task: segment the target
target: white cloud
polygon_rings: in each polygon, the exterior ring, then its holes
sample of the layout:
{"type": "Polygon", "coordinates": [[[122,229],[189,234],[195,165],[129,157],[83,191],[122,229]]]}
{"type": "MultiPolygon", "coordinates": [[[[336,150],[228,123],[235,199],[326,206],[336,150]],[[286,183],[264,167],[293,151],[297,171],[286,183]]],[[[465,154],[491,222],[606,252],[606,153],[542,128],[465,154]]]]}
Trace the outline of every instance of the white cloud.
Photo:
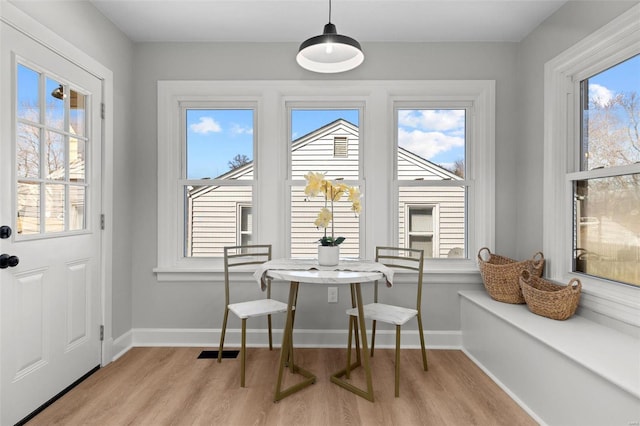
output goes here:
{"type": "Polygon", "coordinates": [[[209,117],[200,117],[200,122],[191,124],[190,128],[193,132],[201,134],[216,133],[222,131],[221,127],[213,118],[209,117]]]}
{"type": "Polygon", "coordinates": [[[464,128],[465,110],[436,110],[426,109],[424,110],[401,110],[398,115],[399,125],[429,131],[449,131],[464,128]]]}
{"type": "Polygon", "coordinates": [[[426,132],[418,130],[414,130],[409,132],[399,128],[398,136],[399,146],[400,146],[426,159],[431,159],[437,155],[455,148],[464,147],[465,139],[461,137],[447,135],[441,132],[426,132]]]}
{"type": "Polygon", "coordinates": [[[614,93],[606,87],[596,84],[589,84],[589,98],[591,102],[597,105],[603,106],[607,105],[614,96],[614,93]]]}
{"type": "Polygon", "coordinates": [[[251,127],[242,126],[234,123],[232,126],[231,130],[232,134],[239,135],[245,134],[252,135],[253,133],[253,128],[251,127]]]}

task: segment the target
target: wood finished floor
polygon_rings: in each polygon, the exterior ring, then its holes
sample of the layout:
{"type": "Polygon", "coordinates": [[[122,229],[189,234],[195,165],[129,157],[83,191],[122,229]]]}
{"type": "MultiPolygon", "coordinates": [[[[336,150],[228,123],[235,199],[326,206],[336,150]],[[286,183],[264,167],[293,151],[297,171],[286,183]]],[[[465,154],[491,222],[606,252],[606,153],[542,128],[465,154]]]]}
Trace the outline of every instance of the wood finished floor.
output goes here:
{"type": "MultiPolygon", "coordinates": [[[[394,398],[394,350],[377,349],[372,363],[375,402],[371,403],[330,382],[330,374],[344,367],[346,349],[296,349],[296,363],[314,372],[318,378],[315,384],[277,403],[272,402],[280,350],[250,348],[247,352],[246,388],[239,388],[239,359],[224,359],[220,365],[213,359],[196,359],[204,348],[133,348],[118,360],[101,369],[31,420],[27,425],[222,425],[237,426],[260,425],[403,425],[536,425],[535,421],[524,411],[462,352],[455,350],[428,350],[429,372],[421,370],[420,350],[402,350],[401,362],[400,397],[394,398]]],[[[364,383],[364,375],[357,372],[352,375],[354,383],[364,383]]],[[[294,383],[297,376],[286,375],[286,384],[294,383]]]]}

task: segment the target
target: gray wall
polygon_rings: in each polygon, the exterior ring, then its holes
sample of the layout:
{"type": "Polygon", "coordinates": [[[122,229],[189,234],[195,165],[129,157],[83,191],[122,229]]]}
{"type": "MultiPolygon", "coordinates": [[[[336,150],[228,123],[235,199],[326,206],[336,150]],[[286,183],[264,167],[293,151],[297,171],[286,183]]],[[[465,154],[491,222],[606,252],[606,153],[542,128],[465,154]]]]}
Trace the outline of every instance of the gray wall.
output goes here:
{"type": "MultiPolygon", "coordinates": [[[[217,328],[221,326],[222,286],[209,283],[166,283],[157,281],[152,270],[156,265],[156,243],[157,110],[156,81],[168,79],[207,79],[218,80],[267,79],[492,79],[497,81],[496,164],[496,251],[511,257],[527,257],[541,248],[542,204],[543,67],[545,62],[638,2],[569,2],[521,43],[364,43],[367,60],[356,70],[339,76],[310,74],[295,64],[296,43],[217,44],[213,43],[150,43],[133,45],[87,2],[19,2],[18,6],[112,70],[115,76],[115,123],[113,289],[113,334],[115,338],[134,328],[217,328]]],[[[427,285],[426,328],[432,330],[459,330],[457,288],[478,287],[478,278],[460,277],[460,284],[435,281],[427,285]]],[[[317,291],[310,300],[326,303],[326,291],[317,291]]],[[[322,328],[345,327],[341,321],[322,328]]]]}
{"type": "MultiPolygon", "coordinates": [[[[302,70],[294,61],[298,45],[293,43],[268,44],[260,43],[225,44],[207,43],[144,43],[135,45],[134,65],[136,126],[133,153],[135,168],[133,172],[134,199],[133,254],[135,267],[132,274],[134,301],[134,327],[220,328],[223,302],[222,284],[205,283],[158,283],[152,270],[156,265],[156,198],[157,81],[174,79],[199,80],[318,79],[365,79],[369,80],[400,79],[492,79],[497,81],[497,189],[497,221],[500,225],[495,250],[505,253],[515,253],[515,211],[512,207],[516,189],[514,163],[516,152],[516,87],[517,43],[461,43],[407,44],[377,43],[363,44],[368,57],[364,64],[352,72],[336,76],[319,76],[302,70]]],[[[459,330],[456,292],[459,285],[453,284],[441,288],[439,283],[430,282],[425,297],[434,308],[425,318],[426,328],[433,330],[459,330]]],[[[326,291],[309,290],[317,302],[326,304],[326,291]]],[[[304,328],[304,319],[296,316],[296,324],[304,328]]],[[[343,320],[337,327],[346,327],[343,320]]],[[[323,323],[322,328],[331,328],[323,323]]]]}
{"type": "Polygon", "coordinates": [[[573,1],[567,3],[545,21],[520,43],[518,51],[519,98],[518,135],[518,147],[516,159],[518,188],[516,201],[517,215],[517,257],[526,258],[542,249],[542,204],[543,192],[542,183],[545,170],[543,159],[544,115],[543,117],[544,67],[545,63],[635,5],[638,1],[593,1],[585,2],[573,1]]]}

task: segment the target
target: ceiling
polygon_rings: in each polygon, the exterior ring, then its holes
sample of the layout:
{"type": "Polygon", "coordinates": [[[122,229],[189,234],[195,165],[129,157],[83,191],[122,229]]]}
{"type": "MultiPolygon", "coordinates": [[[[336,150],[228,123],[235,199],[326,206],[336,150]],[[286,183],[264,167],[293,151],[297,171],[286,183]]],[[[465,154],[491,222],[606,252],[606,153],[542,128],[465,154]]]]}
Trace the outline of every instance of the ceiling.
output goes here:
{"type": "MultiPolygon", "coordinates": [[[[301,42],[307,38],[321,34],[324,26],[329,20],[329,0],[88,0],[97,8],[134,42],[161,42],[165,41],[184,42],[301,42]]],[[[332,0],[331,22],[337,26],[338,33],[350,36],[361,42],[513,41],[520,41],[566,2],[553,0],[332,0]]]]}

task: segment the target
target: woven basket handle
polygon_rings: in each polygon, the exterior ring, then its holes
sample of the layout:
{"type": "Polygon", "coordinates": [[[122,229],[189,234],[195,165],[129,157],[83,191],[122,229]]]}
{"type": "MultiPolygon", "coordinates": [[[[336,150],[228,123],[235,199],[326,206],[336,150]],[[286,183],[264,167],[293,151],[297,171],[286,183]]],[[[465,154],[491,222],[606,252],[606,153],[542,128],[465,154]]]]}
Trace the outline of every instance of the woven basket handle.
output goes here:
{"type": "Polygon", "coordinates": [[[479,261],[485,262],[489,260],[485,260],[482,258],[482,254],[485,249],[490,259],[491,255],[491,252],[489,248],[487,247],[482,247],[479,251],[477,256],[479,261]]]}
{"type": "Polygon", "coordinates": [[[572,278],[567,285],[567,287],[570,287],[572,292],[576,293],[580,292],[581,288],[581,283],[579,279],[575,278],[572,278]]]}
{"type": "Polygon", "coordinates": [[[537,269],[541,268],[544,263],[544,257],[543,253],[539,251],[540,252],[535,253],[532,259],[533,261],[533,266],[537,269]]]}
{"type": "Polygon", "coordinates": [[[531,278],[531,272],[527,269],[523,269],[521,272],[521,279],[527,283],[529,283],[529,282],[531,278]]]}

